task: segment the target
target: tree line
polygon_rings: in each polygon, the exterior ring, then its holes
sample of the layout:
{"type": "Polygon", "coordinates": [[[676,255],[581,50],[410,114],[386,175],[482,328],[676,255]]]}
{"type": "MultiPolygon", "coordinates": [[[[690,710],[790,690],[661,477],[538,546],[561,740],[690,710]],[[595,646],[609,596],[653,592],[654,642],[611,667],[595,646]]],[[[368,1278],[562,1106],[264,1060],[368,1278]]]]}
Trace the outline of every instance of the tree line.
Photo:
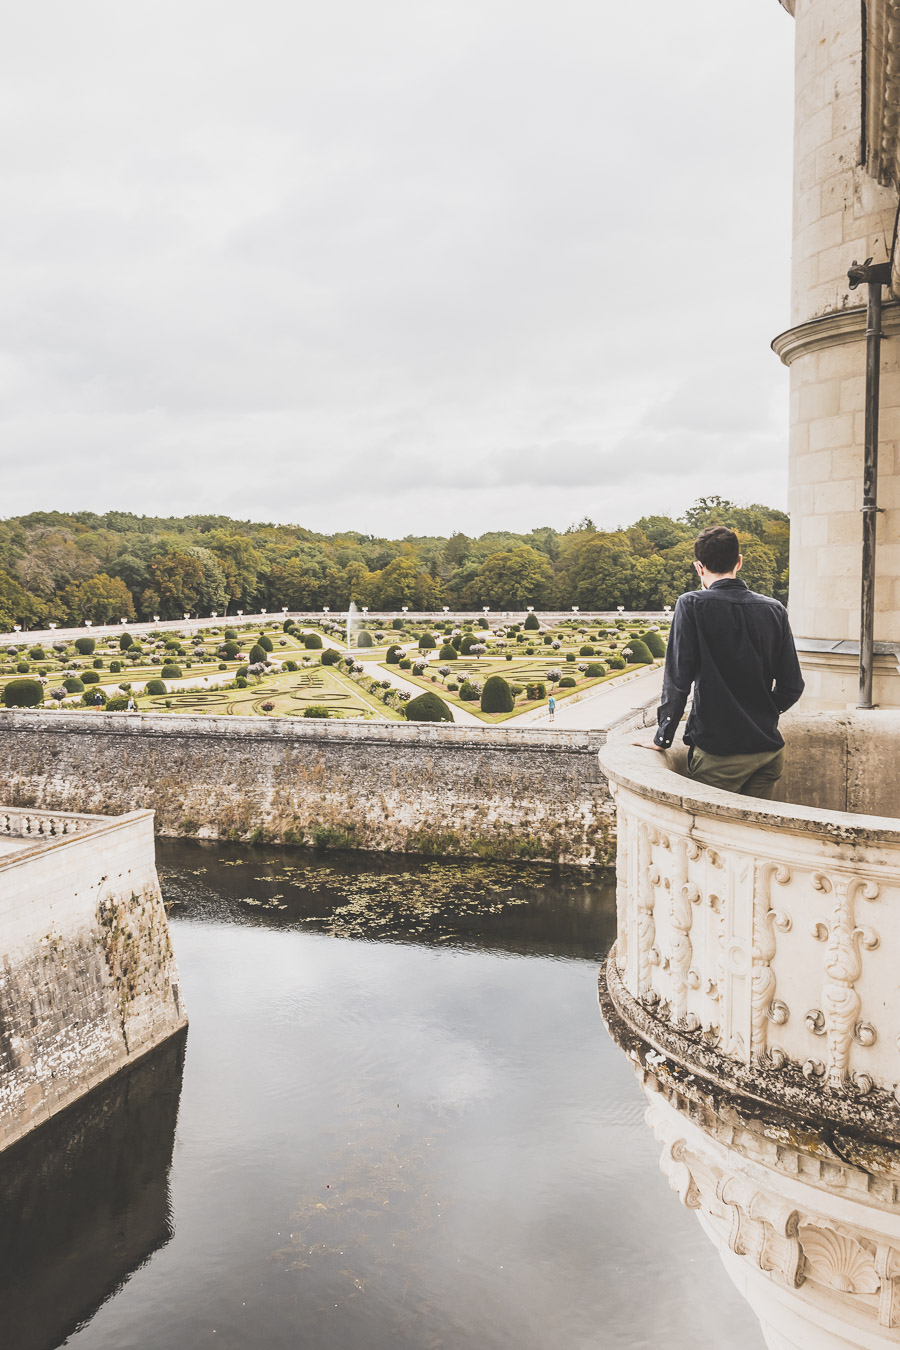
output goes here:
{"type": "Polygon", "coordinates": [[[588,517],[563,532],[544,526],[524,534],[495,530],[474,538],[457,531],[448,537],[412,536],[397,540],[353,532],[325,535],[296,526],[247,522],[209,514],[161,519],[120,512],[36,512],[0,521],[0,629],[61,624],[159,618],[276,610],[344,610],[351,601],[374,610],[505,609],[659,609],[698,584],[692,565],[694,536],[708,524],[726,524],[739,532],[744,556],[743,577],[753,589],[787,600],[789,523],[786,513],[761,505],[740,506],[715,496],[700,499],[680,517],[646,516],[624,529],[600,530],[588,517]]]}

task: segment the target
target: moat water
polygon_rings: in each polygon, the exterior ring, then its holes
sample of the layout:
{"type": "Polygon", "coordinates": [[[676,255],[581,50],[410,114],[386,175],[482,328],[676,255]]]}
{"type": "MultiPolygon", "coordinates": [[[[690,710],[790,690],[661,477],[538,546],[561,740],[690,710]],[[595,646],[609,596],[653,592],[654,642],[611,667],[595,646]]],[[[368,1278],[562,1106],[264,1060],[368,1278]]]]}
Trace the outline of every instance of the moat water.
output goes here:
{"type": "Polygon", "coordinates": [[[597,1006],[595,979],[616,927],[612,878],[530,866],[482,866],[163,842],[158,860],[190,1022],[189,1035],[0,1160],[0,1347],[4,1350],[197,1350],[691,1350],[709,1346],[761,1350],[760,1330],[713,1255],[694,1216],[684,1211],[659,1171],[657,1146],[643,1122],[643,1100],[631,1069],[605,1032],[597,1006]]]}

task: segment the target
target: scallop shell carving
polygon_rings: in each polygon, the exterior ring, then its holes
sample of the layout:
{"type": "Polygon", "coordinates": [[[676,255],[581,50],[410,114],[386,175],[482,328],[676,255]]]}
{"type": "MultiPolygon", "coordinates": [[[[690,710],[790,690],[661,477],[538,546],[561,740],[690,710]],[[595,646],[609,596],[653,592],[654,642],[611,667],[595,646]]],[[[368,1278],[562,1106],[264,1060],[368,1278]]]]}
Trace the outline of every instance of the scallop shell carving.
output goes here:
{"type": "Polygon", "coordinates": [[[855,1294],[873,1294],[879,1291],[880,1281],[873,1259],[855,1239],[831,1230],[802,1225],[799,1236],[808,1267],[808,1272],[813,1279],[834,1289],[855,1294]]]}

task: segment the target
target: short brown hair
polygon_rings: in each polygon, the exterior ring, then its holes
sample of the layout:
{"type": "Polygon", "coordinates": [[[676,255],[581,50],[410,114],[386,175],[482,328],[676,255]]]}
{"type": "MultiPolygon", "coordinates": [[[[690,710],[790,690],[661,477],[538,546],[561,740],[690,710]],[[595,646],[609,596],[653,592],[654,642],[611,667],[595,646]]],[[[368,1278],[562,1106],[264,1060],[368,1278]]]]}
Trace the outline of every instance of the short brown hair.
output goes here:
{"type": "Polygon", "coordinates": [[[726,574],[734,569],[740,555],[740,547],[738,537],[734,531],[724,526],[712,526],[703,530],[696,539],[694,545],[694,557],[710,572],[716,574],[726,574]]]}

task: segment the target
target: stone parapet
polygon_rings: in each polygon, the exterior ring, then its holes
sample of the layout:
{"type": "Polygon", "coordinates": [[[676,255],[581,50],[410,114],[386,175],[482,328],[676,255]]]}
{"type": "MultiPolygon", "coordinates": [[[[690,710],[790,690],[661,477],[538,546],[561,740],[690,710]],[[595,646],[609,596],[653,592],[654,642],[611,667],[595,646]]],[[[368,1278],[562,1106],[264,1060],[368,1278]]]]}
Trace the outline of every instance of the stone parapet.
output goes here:
{"type": "Polygon", "coordinates": [[[612,1034],[632,1060],[651,1101],[648,1119],[664,1147],[662,1167],[685,1204],[696,1211],[734,1279],[757,1311],[772,1350],[843,1350],[900,1344],[900,1008],[897,1004],[895,958],[900,910],[900,793],[893,768],[900,745],[900,715],[871,713],[786,719],[789,756],[784,788],[790,803],[761,802],[698,784],[682,776],[684,753],[661,754],[622,738],[609,741],[599,754],[617,805],[617,940],[601,981],[601,1005],[612,1034]]]}

